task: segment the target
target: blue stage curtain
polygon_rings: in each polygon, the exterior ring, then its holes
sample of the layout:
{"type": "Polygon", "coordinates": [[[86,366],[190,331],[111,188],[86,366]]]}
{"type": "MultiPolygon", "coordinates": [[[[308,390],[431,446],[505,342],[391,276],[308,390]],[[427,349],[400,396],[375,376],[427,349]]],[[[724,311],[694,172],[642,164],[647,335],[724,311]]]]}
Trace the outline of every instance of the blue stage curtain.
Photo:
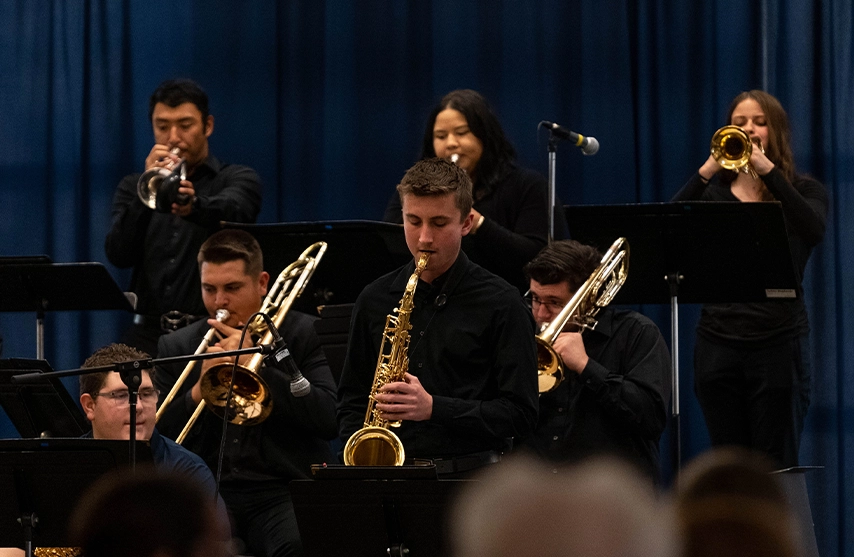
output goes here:
{"type": "MultiPolygon", "coordinates": [[[[124,288],[130,273],[108,265],[103,249],[114,188],[123,175],[141,169],[152,142],[147,103],[150,92],[163,79],[182,76],[197,79],[208,91],[216,123],[211,152],[223,160],[250,164],[260,172],[265,186],[261,222],[380,218],[395,184],[418,155],[424,121],[432,105],[451,88],[476,88],[491,100],[524,165],[546,172],[546,142],[536,125],[545,118],[598,138],[603,148],[595,157],[584,157],[569,144],[559,147],[557,169],[558,195],[569,204],[665,202],[705,160],[710,136],[722,123],[728,103],[739,91],[762,87],[779,97],[791,116],[797,165],[828,185],[832,202],[827,236],[810,261],[805,284],[813,339],[813,395],[801,455],[802,463],[826,467],[808,475],[821,555],[843,555],[854,543],[854,486],[844,479],[854,476],[854,413],[854,365],[852,293],[854,222],[844,216],[854,214],[854,74],[851,0],[709,0],[703,3],[656,0],[470,0],[312,0],[235,2],[231,0],[6,0],[0,3],[0,256],[48,254],[57,262],[100,261],[124,288]]],[[[129,317],[111,312],[47,313],[47,359],[57,368],[76,367],[92,350],[116,339],[129,317]]],[[[681,308],[680,350],[684,461],[709,445],[692,389],[691,372],[696,306],[681,308]]],[[[35,356],[35,317],[29,314],[2,314],[3,358],[35,356]]],[[[669,308],[643,307],[669,337],[669,308]]],[[[15,431],[0,418],[0,433],[15,431]]]]}

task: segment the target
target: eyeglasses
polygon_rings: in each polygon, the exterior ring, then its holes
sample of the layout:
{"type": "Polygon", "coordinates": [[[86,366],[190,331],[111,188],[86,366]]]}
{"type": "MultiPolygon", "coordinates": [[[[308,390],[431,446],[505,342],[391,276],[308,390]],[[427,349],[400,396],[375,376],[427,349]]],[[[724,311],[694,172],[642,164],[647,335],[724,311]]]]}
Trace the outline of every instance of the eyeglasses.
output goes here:
{"type": "MultiPolygon", "coordinates": [[[[100,392],[91,394],[94,398],[99,396],[110,399],[117,408],[129,407],[129,390],[118,390],[116,391],[100,392]]],[[[149,388],[138,390],[138,398],[147,404],[153,404],[157,402],[160,393],[159,389],[149,388]]]]}
{"type": "Polygon", "coordinates": [[[544,301],[529,291],[529,292],[525,294],[525,299],[529,308],[535,310],[540,306],[544,306],[553,313],[557,313],[561,311],[566,304],[558,301],[544,301]]]}

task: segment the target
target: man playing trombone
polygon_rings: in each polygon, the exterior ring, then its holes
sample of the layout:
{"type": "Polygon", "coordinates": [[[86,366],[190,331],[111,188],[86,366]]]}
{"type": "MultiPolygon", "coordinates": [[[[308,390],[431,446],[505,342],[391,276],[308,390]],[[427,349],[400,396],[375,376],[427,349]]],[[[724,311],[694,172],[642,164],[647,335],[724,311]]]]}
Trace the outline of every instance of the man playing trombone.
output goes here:
{"type": "Polygon", "coordinates": [[[108,260],[118,268],[133,268],[130,288],[138,297],[134,322],[122,341],[156,357],[157,339],[161,334],[183,327],[206,313],[196,286],[199,275],[194,260],[203,241],[219,228],[220,221],[254,223],[261,207],[261,185],[257,174],[249,167],[222,163],[209,153],[208,139],[214,129],[214,118],[209,112],[207,95],[195,82],[188,80],[165,81],[154,91],[149,102],[149,115],[155,143],[145,160],[145,176],[154,176],[150,181],[139,174],[127,175],[118,186],[113,199],[111,228],[106,237],[105,249],[108,260]],[[164,185],[172,172],[177,173],[174,192],[164,185]],[[156,195],[158,204],[148,204],[156,195]]]}
{"type": "MultiPolygon", "coordinates": [[[[190,427],[184,445],[201,456],[212,469],[216,471],[221,441],[224,446],[220,492],[232,516],[234,533],[246,542],[252,554],[258,556],[303,555],[288,487],[289,480],[309,477],[310,464],[328,462],[332,457],[328,441],[336,436],[335,384],[309,315],[290,310],[285,317],[280,330],[296,365],[309,383],[309,392],[292,390],[292,378],[278,368],[263,366],[250,375],[253,382],[258,375],[267,388],[272,408],[268,417],[256,425],[228,424],[223,440],[223,418],[205,409],[190,427]]],[[[245,231],[227,229],[213,234],[201,247],[198,258],[202,295],[210,319],[197,322],[172,334],[161,336],[159,343],[159,357],[192,354],[212,327],[220,339],[207,352],[238,349],[243,328],[261,307],[262,297],[267,294],[269,275],[263,271],[262,253],[256,240],[245,231]],[[213,317],[223,308],[229,315],[220,322],[213,317]]],[[[184,365],[161,366],[155,377],[155,384],[161,392],[161,416],[157,426],[164,435],[175,438],[182,432],[205,394],[204,376],[217,374],[217,369],[227,369],[229,376],[233,357],[199,361],[178,389],[172,402],[164,408],[163,401],[176,383],[184,365]]],[[[252,346],[255,342],[248,333],[242,347],[252,346]]],[[[240,366],[248,365],[250,356],[241,356],[240,366]]],[[[239,399],[240,389],[236,384],[233,397],[239,399]]]]}
{"type": "MultiPolygon", "coordinates": [[[[551,346],[563,362],[566,378],[552,390],[541,395],[537,430],[529,445],[542,456],[556,463],[573,461],[596,454],[606,453],[622,457],[638,466],[646,474],[659,481],[659,440],[667,422],[667,406],[671,392],[669,351],[656,325],[638,312],[605,307],[596,314],[596,327],[579,332],[561,332],[551,346]]],[[[572,240],[555,241],[542,250],[524,269],[529,281],[529,301],[538,328],[554,320],[580,287],[598,268],[603,257],[596,249],[572,240]]]]}

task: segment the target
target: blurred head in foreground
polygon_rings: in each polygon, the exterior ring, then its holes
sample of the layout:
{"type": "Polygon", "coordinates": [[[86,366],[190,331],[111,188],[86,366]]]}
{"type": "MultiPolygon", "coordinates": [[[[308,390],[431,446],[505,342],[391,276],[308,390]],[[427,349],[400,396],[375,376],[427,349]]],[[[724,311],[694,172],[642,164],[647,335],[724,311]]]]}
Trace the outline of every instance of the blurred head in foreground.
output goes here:
{"type": "Polygon", "coordinates": [[[144,467],[132,475],[125,472],[108,475],[96,482],[79,503],[69,526],[72,542],[82,548],[86,557],[224,557],[226,545],[218,541],[222,538],[217,528],[216,510],[210,496],[186,476],[163,472],[144,467]]]}
{"type": "Polygon", "coordinates": [[[649,482],[623,463],[609,459],[592,459],[556,475],[541,462],[522,457],[492,468],[480,477],[481,481],[462,493],[452,514],[451,535],[455,557],[676,557],[673,521],[668,507],[658,500],[649,482]]]}

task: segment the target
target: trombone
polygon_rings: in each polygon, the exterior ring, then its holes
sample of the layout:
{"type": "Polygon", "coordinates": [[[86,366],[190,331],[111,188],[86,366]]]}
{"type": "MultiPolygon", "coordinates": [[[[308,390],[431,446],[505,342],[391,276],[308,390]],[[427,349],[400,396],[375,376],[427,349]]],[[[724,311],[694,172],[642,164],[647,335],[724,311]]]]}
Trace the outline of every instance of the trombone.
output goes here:
{"type": "Polygon", "coordinates": [[[629,246],[625,237],[619,237],[611,246],[602,258],[599,265],[590,276],[578,289],[567,304],[551,322],[543,325],[541,331],[536,337],[538,356],[538,388],[540,394],[552,391],[562,382],[565,376],[564,364],[559,354],[554,350],[553,345],[558,336],[570,322],[580,327],[593,329],[596,325],[595,315],[609,304],[627,279],[629,260],[629,246]]]}
{"type": "MultiPolygon", "coordinates": [[[[159,421],[164,411],[171,402],[186,380],[195,364],[197,360],[191,360],[187,364],[170,391],[156,412],[155,423],[159,421]]],[[[193,355],[195,356],[205,352],[214,336],[216,329],[211,327],[200,343],[193,355]]],[[[230,315],[227,309],[218,309],[215,315],[215,319],[221,323],[227,320],[230,315]]]]}
{"type": "MultiPolygon", "coordinates": [[[[213,366],[202,377],[200,386],[203,398],[176,440],[179,445],[183,442],[204,408],[208,408],[220,417],[227,414],[229,422],[239,425],[255,425],[264,421],[272,411],[273,403],[269,387],[259,373],[264,361],[264,354],[254,354],[247,364],[221,363],[213,366]]],[[[301,295],[327,248],[326,241],[311,244],[298,258],[281,272],[263,302],[260,311],[269,316],[277,329],[281,326],[294,301],[301,295]]],[[[257,317],[246,325],[250,332],[261,335],[260,344],[270,344],[274,337],[261,316],[257,317]]]]}

